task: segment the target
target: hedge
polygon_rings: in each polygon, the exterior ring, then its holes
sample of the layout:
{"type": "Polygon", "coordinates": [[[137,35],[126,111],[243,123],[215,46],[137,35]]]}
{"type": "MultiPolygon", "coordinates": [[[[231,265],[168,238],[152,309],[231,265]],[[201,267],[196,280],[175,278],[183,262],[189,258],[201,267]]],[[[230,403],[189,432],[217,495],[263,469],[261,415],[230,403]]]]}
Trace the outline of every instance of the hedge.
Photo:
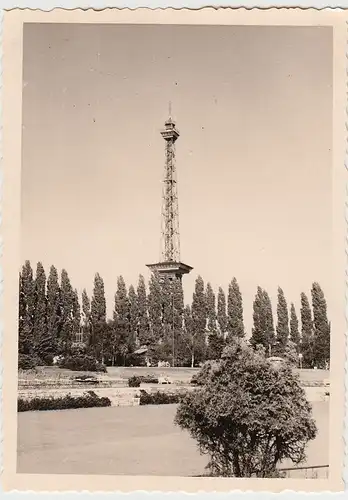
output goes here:
{"type": "Polygon", "coordinates": [[[148,393],[144,390],[140,390],[140,405],[152,405],[171,404],[175,404],[179,403],[181,399],[185,394],[183,393],[168,393],[160,391],[148,393]]]}
{"type": "Polygon", "coordinates": [[[17,408],[17,412],[34,411],[63,410],[68,409],[88,408],[95,407],[107,407],[111,406],[110,398],[97,396],[94,391],[88,391],[83,395],[74,397],[69,394],[65,396],[56,398],[48,397],[50,398],[43,398],[37,397],[30,400],[26,400],[18,397],[17,408]]]}
{"type": "Polygon", "coordinates": [[[101,372],[106,372],[107,370],[105,366],[97,361],[94,357],[86,355],[77,355],[73,356],[69,356],[65,358],[60,362],[59,367],[69,369],[73,371],[78,371],[101,372]]]}

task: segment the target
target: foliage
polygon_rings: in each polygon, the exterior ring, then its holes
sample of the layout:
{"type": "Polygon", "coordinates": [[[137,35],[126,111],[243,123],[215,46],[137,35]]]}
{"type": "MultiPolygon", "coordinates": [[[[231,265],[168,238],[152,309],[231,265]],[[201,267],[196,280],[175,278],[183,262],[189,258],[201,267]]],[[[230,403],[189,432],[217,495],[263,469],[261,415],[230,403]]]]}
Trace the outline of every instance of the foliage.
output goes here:
{"type": "Polygon", "coordinates": [[[70,280],[67,272],[64,268],[61,273],[60,298],[60,322],[59,345],[58,353],[67,356],[70,352],[72,343],[73,321],[73,292],[70,280]]]}
{"type": "Polygon", "coordinates": [[[147,302],[147,298],[146,287],[144,277],[140,274],[139,278],[137,290],[138,306],[138,316],[139,320],[138,327],[138,339],[140,345],[149,345],[151,340],[150,335],[149,323],[147,302]]]}
{"type": "Polygon", "coordinates": [[[314,331],[313,354],[315,366],[325,369],[329,363],[330,357],[330,327],[327,315],[327,306],[323,291],[318,283],[313,283],[311,291],[312,298],[313,314],[314,322],[313,320],[314,331]]]}
{"type": "Polygon", "coordinates": [[[47,354],[51,353],[53,348],[51,338],[47,329],[47,309],[46,286],[46,275],[42,263],[38,261],[34,284],[34,300],[33,323],[34,347],[35,352],[41,357],[43,357],[47,354]]]}
{"type": "Polygon", "coordinates": [[[260,287],[258,287],[253,306],[253,323],[252,336],[250,341],[253,346],[259,345],[263,345],[268,353],[275,342],[275,337],[271,302],[268,293],[260,287]]]}
{"type": "Polygon", "coordinates": [[[296,346],[297,351],[299,351],[300,343],[299,323],[298,320],[295,307],[293,303],[291,303],[290,312],[290,341],[292,341],[296,346]]]}
{"type": "Polygon", "coordinates": [[[97,396],[93,391],[87,391],[84,395],[75,397],[70,394],[62,397],[54,398],[34,398],[30,400],[25,400],[21,398],[18,398],[17,407],[17,412],[32,411],[38,411],[59,410],[83,408],[100,407],[107,407],[111,406],[110,398],[97,396]]]}
{"type": "Polygon", "coordinates": [[[81,316],[82,324],[82,329],[84,336],[85,341],[89,344],[90,337],[91,333],[91,302],[88,296],[86,289],[85,288],[82,292],[82,318],[81,316]]]}
{"type": "Polygon", "coordinates": [[[243,477],[273,477],[278,464],[287,457],[297,464],[305,461],[305,449],[307,442],[316,436],[316,427],[311,415],[311,407],[307,400],[298,378],[293,375],[290,366],[286,364],[276,367],[269,363],[265,356],[248,347],[245,342],[239,340],[226,348],[220,361],[210,366],[203,385],[185,396],[178,408],[175,421],[180,427],[189,431],[192,437],[197,440],[201,452],[210,454],[209,467],[213,475],[243,477]]]}
{"type": "Polygon", "coordinates": [[[134,285],[130,285],[128,293],[129,313],[129,350],[133,352],[137,343],[137,335],[139,320],[139,315],[138,300],[137,295],[133,286],[134,285]]]}
{"type": "Polygon", "coordinates": [[[128,386],[131,387],[140,387],[141,381],[140,377],[134,376],[133,376],[128,379],[128,386]]]}
{"type": "Polygon", "coordinates": [[[140,390],[140,405],[150,405],[171,404],[175,404],[179,403],[182,398],[182,394],[176,393],[170,393],[159,391],[149,393],[143,390],[140,390]]]}
{"type": "Polygon", "coordinates": [[[19,353],[18,356],[18,369],[21,370],[29,370],[34,369],[37,365],[37,361],[36,357],[32,355],[19,353]]]}
{"type": "Polygon", "coordinates": [[[224,292],[222,288],[220,286],[218,291],[217,308],[217,320],[220,332],[220,333],[224,335],[227,331],[227,322],[226,301],[226,297],[224,292]]]}
{"type": "Polygon", "coordinates": [[[204,282],[201,276],[198,276],[195,283],[195,287],[192,300],[191,315],[192,319],[191,323],[192,333],[191,332],[192,340],[192,350],[195,362],[204,360],[205,357],[206,345],[205,331],[207,319],[207,307],[204,289],[204,282]]]}
{"type": "Polygon", "coordinates": [[[74,371],[82,371],[101,372],[105,372],[107,371],[105,366],[97,361],[94,357],[86,355],[78,355],[76,356],[68,356],[62,359],[59,365],[61,368],[65,368],[74,371]]]}
{"type": "Polygon", "coordinates": [[[93,355],[98,359],[104,360],[104,348],[106,325],[106,303],[104,286],[104,282],[99,273],[96,273],[94,279],[94,284],[93,293],[91,301],[91,311],[90,315],[91,325],[90,345],[93,355]]]}
{"type": "Polygon", "coordinates": [[[286,301],[283,290],[279,286],[278,291],[277,316],[277,325],[276,330],[277,334],[276,339],[280,346],[280,350],[281,352],[285,351],[286,346],[288,341],[290,332],[289,331],[289,319],[287,302],[286,301]]]}
{"type": "Polygon", "coordinates": [[[212,287],[210,283],[207,283],[206,290],[206,297],[207,319],[207,328],[210,334],[211,333],[215,333],[217,329],[217,325],[216,304],[215,295],[213,291],[212,287]]]}
{"type": "Polygon", "coordinates": [[[150,324],[150,334],[148,340],[149,344],[156,344],[162,337],[162,290],[159,275],[155,273],[151,275],[149,283],[148,306],[148,312],[150,324]]]}
{"type": "Polygon", "coordinates": [[[314,363],[314,356],[313,349],[314,345],[312,313],[307,295],[305,293],[301,293],[301,308],[300,312],[301,316],[302,332],[301,352],[303,356],[303,366],[308,368],[312,368],[314,363]]]}
{"type": "Polygon", "coordinates": [[[51,350],[50,354],[57,352],[58,340],[60,321],[60,287],[58,279],[58,273],[56,268],[52,265],[50,269],[47,281],[47,329],[49,338],[51,345],[51,350]]]}
{"type": "Polygon", "coordinates": [[[19,338],[18,347],[19,353],[28,355],[32,353],[34,345],[33,328],[34,302],[34,284],[33,271],[30,262],[27,260],[23,266],[19,278],[19,338]]]}
{"type": "Polygon", "coordinates": [[[236,337],[242,338],[245,334],[243,314],[243,306],[242,297],[238,283],[234,277],[229,286],[228,293],[227,313],[228,321],[227,327],[228,335],[228,340],[232,339],[236,337]]]}

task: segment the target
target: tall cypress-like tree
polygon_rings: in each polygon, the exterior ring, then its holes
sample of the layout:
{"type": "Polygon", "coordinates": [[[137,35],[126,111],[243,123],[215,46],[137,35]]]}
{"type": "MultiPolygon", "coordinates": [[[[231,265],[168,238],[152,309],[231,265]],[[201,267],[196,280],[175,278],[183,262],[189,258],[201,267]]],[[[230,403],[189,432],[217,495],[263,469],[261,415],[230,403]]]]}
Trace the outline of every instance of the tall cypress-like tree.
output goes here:
{"type": "Polygon", "coordinates": [[[217,322],[216,305],[216,301],[214,292],[210,283],[208,281],[206,288],[206,297],[207,319],[207,328],[209,333],[215,333],[217,329],[217,322]]]}
{"type": "Polygon", "coordinates": [[[220,358],[225,344],[224,339],[224,335],[219,331],[217,323],[216,302],[215,295],[212,288],[210,283],[208,283],[206,289],[206,296],[207,318],[208,339],[208,343],[207,358],[212,359],[218,359],[220,358]]]}
{"type": "Polygon", "coordinates": [[[152,273],[149,283],[148,306],[148,310],[150,325],[150,340],[149,344],[157,344],[162,337],[162,290],[158,274],[152,273]]]}
{"type": "Polygon", "coordinates": [[[48,340],[47,323],[47,309],[46,286],[46,276],[45,271],[41,262],[38,262],[37,265],[35,278],[34,299],[34,316],[33,320],[34,326],[34,347],[35,351],[43,360],[47,355],[52,354],[52,346],[48,340]]]}
{"type": "Polygon", "coordinates": [[[173,365],[180,365],[184,364],[185,360],[185,351],[183,341],[184,310],[184,296],[182,282],[180,279],[175,279],[172,284],[173,302],[173,318],[174,338],[174,342],[173,365]]]}
{"type": "Polygon", "coordinates": [[[251,344],[255,346],[261,345],[265,348],[266,352],[270,354],[272,353],[272,349],[275,343],[275,337],[273,320],[272,305],[268,293],[260,287],[258,287],[253,306],[253,327],[252,331],[251,344]]]}
{"type": "Polygon", "coordinates": [[[58,345],[58,340],[60,320],[60,289],[57,269],[52,265],[50,268],[49,275],[47,281],[47,329],[52,347],[54,353],[57,353],[58,345]]]}
{"type": "Polygon", "coordinates": [[[184,309],[183,318],[184,319],[183,326],[183,351],[189,362],[192,368],[195,363],[196,343],[196,336],[194,328],[192,314],[190,305],[186,305],[184,309]]]}
{"type": "Polygon", "coordinates": [[[301,293],[301,308],[300,312],[301,316],[301,328],[302,335],[301,342],[301,352],[303,356],[303,367],[313,367],[314,363],[313,342],[313,325],[312,314],[308,298],[305,293],[301,293]]]}
{"type": "Polygon", "coordinates": [[[319,368],[327,369],[330,361],[330,327],[327,315],[327,305],[325,297],[319,283],[316,282],[312,284],[311,294],[312,296],[314,335],[314,341],[313,350],[315,365],[319,368]]]}
{"type": "Polygon", "coordinates": [[[217,308],[217,320],[220,332],[223,335],[225,335],[227,331],[227,322],[226,301],[226,297],[224,292],[222,288],[220,286],[218,291],[217,308]]]}
{"type": "Polygon", "coordinates": [[[238,283],[234,277],[229,286],[228,295],[227,311],[228,321],[227,329],[228,333],[228,337],[229,339],[240,337],[238,338],[244,337],[245,333],[244,325],[243,312],[243,306],[242,297],[238,283]]]}
{"type": "Polygon", "coordinates": [[[139,321],[139,313],[138,298],[133,285],[129,287],[128,297],[129,305],[129,333],[130,331],[129,340],[129,350],[133,352],[137,343],[137,336],[139,321]]]}
{"type": "Polygon", "coordinates": [[[72,302],[72,312],[73,334],[76,339],[76,335],[80,333],[81,327],[81,307],[80,305],[78,292],[76,289],[73,291],[72,302]]]}
{"type": "Polygon", "coordinates": [[[275,332],[273,318],[273,314],[271,301],[269,295],[267,291],[263,290],[264,311],[265,323],[265,330],[268,334],[268,345],[272,347],[275,343],[275,332]]]}
{"type": "Polygon", "coordinates": [[[296,345],[297,351],[298,352],[299,352],[300,346],[300,341],[299,324],[297,316],[295,307],[293,303],[291,303],[290,312],[290,340],[296,345]]]}
{"type": "Polygon", "coordinates": [[[64,268],[61,273],[60,294],[60,328],[58,341],[59,349],[59,353],[65,355],[65,356],[70,354],[73,337],[73,291],[67,271],[64,268]]]}
{"type": "Polygon", "coordinates": [[[85,288],[82,292],[82,324],[84,341],[88,344],[90,344],[91,328],[91,302],[87,293],[86,289],[85,288]]]}
{"type": "Polygon", "coordinates": [[[204,289],[204,282],[201,276],[198,276],[195,283],[195,289],[193,295],[192,305],[191,309],[192,321],[193,334],[195,339],[195,351],[194,356],[196,361],[204,361],[206,353],[206,336],[207,310],[206,299],[204,289]]]}
{"type": "Polygon", "coordinates": [[[27,260],[22,268],[19,279],[19,336],[18,349],[19,353],[29,355],[33,353],[34,349],[33,324],[34,314],[34,284],[33,271],[29,260],[27,260]]]}
{"type": "Polygon", "coordinates": [[[91,328],[92,332],[91,339],[91,344],[92,350],[97,358],[102,361],[104,361],[104,349],[106,317],[106,304],[104,282],[99,273],[96,273],[94,280],[94,284],[93,293],[91,301],[91,328]]]}
{"type": "Polygon", "coordinates": [[[138,329],[138,337],[140,345],[148,345],[151,339],[150,336],[149,321],[147,303],[147,298],[146,287],[144,278],[141,274],[139,278],[137,290],[138,304],[138,314],[139,318],[138,329]]]}
{"type": "Polygon", "coordinates": [[[285,296],[283,290],[278,286],[278,292],[277,315],[277,325],[276,329],[277,335],[276,339],[280,350],[279,354],[283,354],[286,346],[288,342],[290,333],[289,328],[289,321],[288,308],[285,296]]]}

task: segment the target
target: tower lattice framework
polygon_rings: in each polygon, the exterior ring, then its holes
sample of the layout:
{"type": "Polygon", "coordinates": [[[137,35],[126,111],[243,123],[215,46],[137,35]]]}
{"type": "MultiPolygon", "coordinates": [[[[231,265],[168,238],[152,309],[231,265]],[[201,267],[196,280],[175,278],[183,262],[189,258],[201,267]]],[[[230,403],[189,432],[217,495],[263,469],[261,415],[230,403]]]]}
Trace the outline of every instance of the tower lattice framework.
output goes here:
{"type": "Polygon", "coordinates": [[[192,267],[185,264],[180,261],[180,242],[179,219],[178,186],[175,159],[175,148],[176,142],[180,135],[175,123],[170,115],[161,133],[165,141],[165,161],[162,198],[162,207],[161,250],[161,258],[160,262],[147,265],[151,270],[157,272],[162,275],[166,275],[170,278],[180,278],[191,271],[192,267]]]}
{"type": "Polygon", "coordinates": [[[162,208],[162,253],[161,257],[164,262],[180,262],[180,244],[179,221],[178,193],[177,186],[177,178],[175,160],[175,143],[179,136],[179,132],[176,128],[174,123],[170,117],[165,124],[165,129],[160,132],[165,141],[165,169],[163,183],[162,208]]]}

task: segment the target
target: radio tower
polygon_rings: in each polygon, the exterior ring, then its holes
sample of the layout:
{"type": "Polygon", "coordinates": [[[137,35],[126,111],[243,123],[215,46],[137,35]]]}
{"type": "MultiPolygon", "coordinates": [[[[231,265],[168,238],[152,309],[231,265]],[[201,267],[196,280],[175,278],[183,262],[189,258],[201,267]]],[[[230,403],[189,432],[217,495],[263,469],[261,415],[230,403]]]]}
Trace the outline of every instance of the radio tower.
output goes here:
{"type": "Polygon", "coordinates": [[[165,128],[160,132],[165,141],[165,167],[163,183],[162,208],[162,244],[161,261],[154,264],[146,265],[149,269],[162,275],[166,275],[171,279],[177,278],[181,279],[183,274],[189,273],[193,268],[185,264],[180,261],[180,248],[179,217],[177,183],[175,160],[175,143],[179,137],[179,133],[171,116],[171,105],[169,105],[169,117],[165,124],[165,128]]]}

